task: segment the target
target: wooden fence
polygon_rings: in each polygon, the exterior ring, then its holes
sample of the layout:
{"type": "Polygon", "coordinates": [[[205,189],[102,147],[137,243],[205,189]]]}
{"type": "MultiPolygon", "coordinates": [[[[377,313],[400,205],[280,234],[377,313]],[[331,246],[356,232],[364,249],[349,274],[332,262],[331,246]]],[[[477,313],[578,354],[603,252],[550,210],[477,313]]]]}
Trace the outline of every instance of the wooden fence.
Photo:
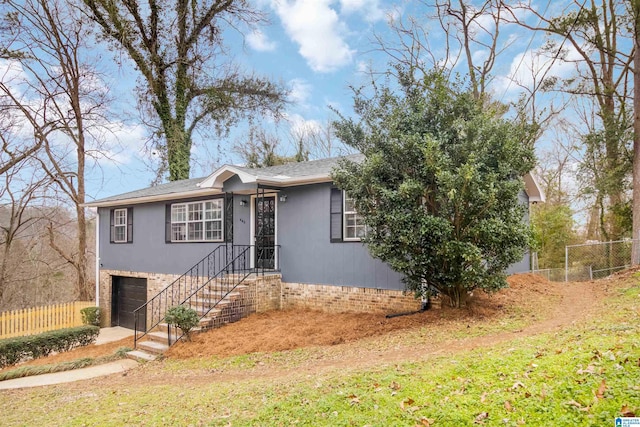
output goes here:
{"type": "Polygon", "coordinates": [[[82,318],[80,310],[87,307],[95,306],[95,302],[72,302],[26,309],[9,311],[0,313],[0,339],[33,334],[59,329],[78,326],[82,325],[82,318]]]}

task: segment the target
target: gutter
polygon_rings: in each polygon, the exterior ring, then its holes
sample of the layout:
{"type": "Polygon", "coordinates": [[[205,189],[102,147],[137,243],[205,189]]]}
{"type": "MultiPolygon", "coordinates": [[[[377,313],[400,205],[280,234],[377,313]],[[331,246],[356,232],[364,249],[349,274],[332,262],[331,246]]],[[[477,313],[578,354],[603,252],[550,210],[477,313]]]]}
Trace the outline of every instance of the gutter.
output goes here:
{"type": "Polygon", "coordinates": [[[100,235],[99,231],[100,227],[100,218],[99,214],[96,209],[95,237],[95,306],[99,308],[99,301],[100,303],[99,294],[100,272],[100,252],[99,254],[100,241],[99,237],[100,235]]]}
{"type": "Polygon", "coordinates": [[[87,207],[109,207],[136,204],[173,200],[202,196],[219,194],[222,192],[216,189],[208,188],[207,189],[187,192],[173,193],[164,194],[131,198],[126,198],[114,200],[97,201],[86,203],[80,206],[87,207]]]}

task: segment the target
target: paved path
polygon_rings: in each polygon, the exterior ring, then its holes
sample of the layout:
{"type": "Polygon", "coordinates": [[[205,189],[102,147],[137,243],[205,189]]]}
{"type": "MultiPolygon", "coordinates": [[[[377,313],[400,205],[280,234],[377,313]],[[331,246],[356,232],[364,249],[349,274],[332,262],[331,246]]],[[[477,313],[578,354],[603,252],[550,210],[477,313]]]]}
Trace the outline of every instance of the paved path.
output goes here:
{"type": "MultiPolygon", "coordinates": [[[[0,381],[0,390],[33,387],[65,383],[98,377],[126,371],[136,366],[138,362],[128,359],[123,359],[95,366],[62,372],[38,375],[2,381],[0,381]]],[[[98,345],[120,340],[133,335],[133,330],[120,327],[112,327],[108,328],[102,328],[95,344],[98,345]]]]}
{"type": "Polygon", "coordinates": [[[130,359],[124,359],[95,366],[62,372],[39,375],[0,381],[0,390],[7,389],[25,388],[65,383],[93,378],[116,373],[123,372],[137,366],[138,362],[130,359]]]}

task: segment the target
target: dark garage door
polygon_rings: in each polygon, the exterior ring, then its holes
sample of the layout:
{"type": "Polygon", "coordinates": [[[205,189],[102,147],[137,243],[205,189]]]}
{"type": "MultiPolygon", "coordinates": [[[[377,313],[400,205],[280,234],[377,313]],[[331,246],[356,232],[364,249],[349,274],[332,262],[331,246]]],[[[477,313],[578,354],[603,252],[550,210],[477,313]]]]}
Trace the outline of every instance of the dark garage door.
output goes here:
{"type": "MultiPolygon", "coordinates": [[[[147,280],[143,278],[138,278],[113,276],[112,281],[112,326],[118,326],[133,329],[135,325],[135,321],[133,311],[145,303],[147,296],[147,280]]],[[[138,330],[143,330],[146,326],[146,313],[143,309],[140,314],[139,321],[138,330]]]]}

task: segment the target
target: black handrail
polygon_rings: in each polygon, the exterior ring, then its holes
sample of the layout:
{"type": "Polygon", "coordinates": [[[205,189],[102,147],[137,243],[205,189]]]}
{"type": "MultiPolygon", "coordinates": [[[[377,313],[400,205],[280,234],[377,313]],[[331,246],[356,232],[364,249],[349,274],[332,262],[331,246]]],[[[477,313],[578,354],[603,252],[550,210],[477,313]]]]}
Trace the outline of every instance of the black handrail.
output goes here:
{"type": "MultiPolygon", "coordinates": [[[[201,319],[205,316],[221,301],[252,273],[265,272],[265,270],[279,271],[279,246],[273,246],[273,254],[274,262],[272,268],[264,268],[263,263],[255,261],[256,267],[251,267],[252,257],[255,253],[263,253],[253,245],[238,245],[224,244],[219,246],[201,260],[190,269],[144,304],[134,310],[134,347],[138,346],[137,341],[160,324],[164,320],[167,310],[174,306],[188,303],[193,306],[192,299],[215,279],[223,284],[225,293],[221,285],[221,297],[212,303],[211,295],[196,302],[196,309],[198,303],[202,303],[201,312],[201,319]],[[145,325],[140,325],[140,313],[145,313],[145,325]]],[[[171,345],[170,335],[168,341],[171,345]]]]}
{"type": "MultiPolygon", "coordinates": [[[[211,311],[243,282],[255,269],[251,267],[251,246],[238,247],[234,246],[232,249],[233,258],[223,269],[223,274],[213,278],[207,283],[198,288],[185,298],[179,305],[187,305],[197,311],[199,316],[199,320],[205,318],[211,311]],[[238,253],[236,247],[240,250],[238,253]]],[[[179,329],[174,325],[168,325],[167,330],[169,346],[181,339],[184,334],[178,333],[179,329]],[[171,335],[171,329],[174,329],[176,338],[172,342],[171,335]]]]}

